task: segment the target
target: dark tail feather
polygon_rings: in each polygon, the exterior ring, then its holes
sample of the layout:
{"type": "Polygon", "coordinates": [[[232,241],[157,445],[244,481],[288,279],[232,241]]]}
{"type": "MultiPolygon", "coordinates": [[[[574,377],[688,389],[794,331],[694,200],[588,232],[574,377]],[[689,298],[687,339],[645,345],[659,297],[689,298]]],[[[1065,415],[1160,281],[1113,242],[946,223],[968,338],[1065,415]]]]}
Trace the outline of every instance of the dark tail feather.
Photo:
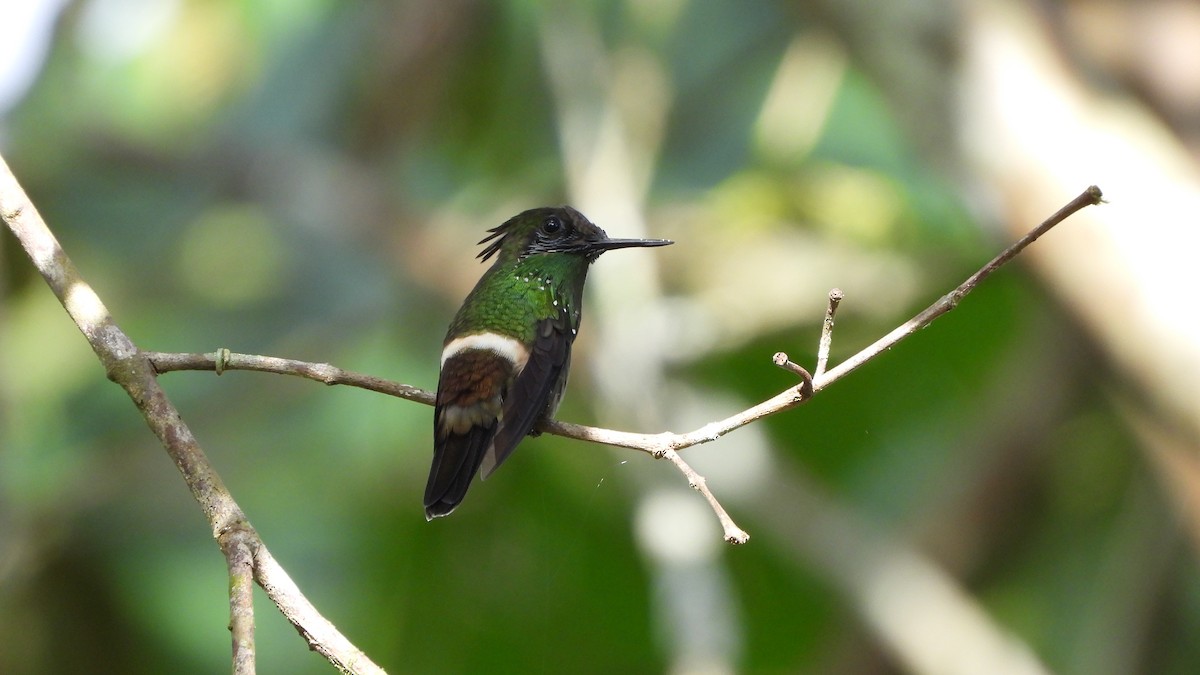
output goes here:
{"type": "Polygon", "coordinates": [[[424,496],[424,503],[427,520],[450,514],[463,500],[472,480],[478,471],[495,432],[496,424],[486,427],[474,426],[465,434],[460,435],[451,433],[445,439],[436,442],[434,457],[424,496]]]}

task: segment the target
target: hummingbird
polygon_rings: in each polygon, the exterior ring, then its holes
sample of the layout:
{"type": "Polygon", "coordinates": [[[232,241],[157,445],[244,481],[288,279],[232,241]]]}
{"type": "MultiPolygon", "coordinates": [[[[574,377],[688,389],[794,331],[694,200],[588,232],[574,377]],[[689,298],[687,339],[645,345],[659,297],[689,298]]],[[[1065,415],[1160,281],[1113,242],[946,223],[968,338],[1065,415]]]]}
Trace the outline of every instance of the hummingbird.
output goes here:
{"type": "Polygon", "coordinates": [[[455,315],[444,339],[434,416],[434,454],[424,496],[426,520],[450,514],[462,501],[476,473],[486,479],[542,421],[554,415],[565,389],[570,364],[571,348],[580,326],[583,289],[588,268],[603,252],[620,248],[665,246],[674,242],[661,239],[613,239],[574,208],[566,206],[529,209],[492,228],[478,244],[486,245],[477,257],[483,262],[495,258],[455,315]]]}

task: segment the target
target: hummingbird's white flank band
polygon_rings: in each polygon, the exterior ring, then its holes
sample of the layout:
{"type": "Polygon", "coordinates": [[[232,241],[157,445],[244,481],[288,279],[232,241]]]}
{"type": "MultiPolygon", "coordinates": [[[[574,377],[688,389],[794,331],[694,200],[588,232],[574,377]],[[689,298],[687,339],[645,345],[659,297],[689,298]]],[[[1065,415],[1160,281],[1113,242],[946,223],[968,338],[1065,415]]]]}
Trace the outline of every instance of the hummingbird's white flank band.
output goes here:
{"type": "Polygon", "coordinates": [[[444,347],[441,358],[441,365],[445,365],[446,361],[453,356],[463,351],[472,349],[491,351],[504,357],[512,363],[517,374],[521,371],[529,358],[529,352],[525,345],[516,339],[508,336],[490,332],[483,332],[455,338],[444,347]]]}

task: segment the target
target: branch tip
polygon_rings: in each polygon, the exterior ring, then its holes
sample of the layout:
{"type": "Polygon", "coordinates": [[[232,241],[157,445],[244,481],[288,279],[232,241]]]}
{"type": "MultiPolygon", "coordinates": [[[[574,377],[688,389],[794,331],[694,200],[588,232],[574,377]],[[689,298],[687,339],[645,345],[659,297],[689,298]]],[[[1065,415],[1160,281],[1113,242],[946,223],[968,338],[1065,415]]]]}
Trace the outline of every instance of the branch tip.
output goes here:
{"type": "Polygon", "coordinates": [[[828,302],[819,340],[817,355],[817,362],[813,379],[822,377],[827,368],[831,348],[832,334],[836,312],[844,296],[844,292],[839,288],[834,287],[828,294],[828,302]]]}
{"type": "Polygon", "coordinates": [[[747,543],[750,537],[749,534],[739,528],[734,528],[734,532],[727,531],[724,538],[727,543],[734,545],[741,545],[747,543]]]}
{"type": "Polygon", "coordinates": [[[800,377],[802,381],[800,388],[800,395],[802,399],[806,400],[813,395],[813,376],[803,367],[790,360],[785,352],[778,352],[773,355],[772,360],[774,364],[800,377]]]}

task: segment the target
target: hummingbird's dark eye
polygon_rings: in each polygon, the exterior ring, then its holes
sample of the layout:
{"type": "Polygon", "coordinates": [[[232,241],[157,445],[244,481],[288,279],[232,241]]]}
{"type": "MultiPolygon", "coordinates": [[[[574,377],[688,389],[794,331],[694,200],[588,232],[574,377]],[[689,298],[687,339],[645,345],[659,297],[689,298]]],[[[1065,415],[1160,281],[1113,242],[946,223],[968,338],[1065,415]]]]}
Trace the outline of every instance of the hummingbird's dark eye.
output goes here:
{"type": "Polygon", "coordinates": [[[547,234],[554,234],[558,232],[562,229],[563,225],[562,221],[556,216],[549,216],[543,221],[542,230],[547,234]]]}

